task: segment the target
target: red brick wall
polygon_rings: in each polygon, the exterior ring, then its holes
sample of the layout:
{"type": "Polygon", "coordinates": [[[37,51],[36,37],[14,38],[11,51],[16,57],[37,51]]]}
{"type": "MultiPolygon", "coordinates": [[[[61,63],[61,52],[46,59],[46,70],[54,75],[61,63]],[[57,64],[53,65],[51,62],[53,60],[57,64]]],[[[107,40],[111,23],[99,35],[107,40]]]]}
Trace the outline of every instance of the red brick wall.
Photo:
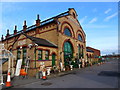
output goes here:
{"type": "Polygon", "coordinates": [[[86,47],[86,48],[91,50],[94,51],[94,55],[96,56],[100,56],[100,50],[92,48],[93,47],[86,47]]]}

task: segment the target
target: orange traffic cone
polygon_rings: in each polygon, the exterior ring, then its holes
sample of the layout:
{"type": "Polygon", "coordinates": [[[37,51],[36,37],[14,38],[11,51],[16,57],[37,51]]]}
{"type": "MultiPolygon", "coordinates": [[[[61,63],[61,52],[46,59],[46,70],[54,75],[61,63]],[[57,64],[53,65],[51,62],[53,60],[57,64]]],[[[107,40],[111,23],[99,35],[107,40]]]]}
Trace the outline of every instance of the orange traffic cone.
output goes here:
{"type": "Polygon", "coordinates": [[[25,71],[25,69],[21,69],[20,72],[21,77],[22,76],[26,76],[27,74],[25,71]]]}
{"type": "Polygon", "coordinates": [[[10,72],[8,72],[7,80],[6,85],[6,87],[10,87],[11,85],[11,84],[10,80],[11,82],[10,77],[10,72]]]}
{"type": "Polygon", "coordinates": [[[42,72],[42,79],[45,80],[47,79],[46,75],[46,71],[44,69],[42,72]]]}

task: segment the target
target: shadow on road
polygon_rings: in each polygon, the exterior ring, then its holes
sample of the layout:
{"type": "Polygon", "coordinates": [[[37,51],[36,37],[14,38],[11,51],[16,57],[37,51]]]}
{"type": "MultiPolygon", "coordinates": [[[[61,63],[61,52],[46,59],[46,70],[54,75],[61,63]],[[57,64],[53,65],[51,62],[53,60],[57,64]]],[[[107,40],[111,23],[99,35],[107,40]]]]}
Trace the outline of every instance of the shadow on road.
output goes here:
{"type": "Polygon", "coordinates": [[[100,76],[107,76],[116,77],[120,77],[120,73],[116,71],[101,71],[101,72],[97,74],[100,76]]]}

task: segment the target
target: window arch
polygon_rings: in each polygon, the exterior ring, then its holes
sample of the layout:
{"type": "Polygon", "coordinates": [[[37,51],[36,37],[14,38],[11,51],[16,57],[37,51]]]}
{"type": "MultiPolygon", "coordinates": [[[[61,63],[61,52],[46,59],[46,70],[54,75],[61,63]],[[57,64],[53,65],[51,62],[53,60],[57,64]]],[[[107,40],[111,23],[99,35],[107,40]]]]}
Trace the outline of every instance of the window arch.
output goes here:
{"type": "Polygon", "coordinates": [[[63,46],[64,50],[64,63],[65,67],[67,65],[69,65],[69,61],[71,61],[73,57],[73,47],[71,42],[67,41],[64,43],[64,48],[63,46]]]}
{"type": "Polygon", "coordinates": [[[72,35],[69,29],[67,28],[65,28],[64,33],[66,35],[71,37],[72,35]]]}
{"type": "Polygon", "coordinates": [[[78,39],[79,41],[83,41],[82,36],[80,35],[78,35],[78,39]]]}

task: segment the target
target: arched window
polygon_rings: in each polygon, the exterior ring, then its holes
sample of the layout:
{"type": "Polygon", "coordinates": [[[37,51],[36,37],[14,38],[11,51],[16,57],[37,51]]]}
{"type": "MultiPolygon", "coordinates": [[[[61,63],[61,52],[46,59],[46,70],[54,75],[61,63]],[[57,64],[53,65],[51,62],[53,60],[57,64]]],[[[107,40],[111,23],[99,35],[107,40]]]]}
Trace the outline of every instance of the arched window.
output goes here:
{"type": "Polygon", "coordinates": [[[83,41],[82,38],[82,36],[80,35],[78,35],[78,39],[79,41],[83,41]]]}
{"type": "Polygon", "coordinates": [[[65,27],[64,34],[71,37],[72,36],[70,31],[67,27],[66,29],[65,27]]]}
{"type": "Polygon", "coordinates": [[[72,44],[68,41],[64,43],[64,64],[65,66],[68,65],[68,61],[71,61],[73,57],[73,48],[72,44]]]}

